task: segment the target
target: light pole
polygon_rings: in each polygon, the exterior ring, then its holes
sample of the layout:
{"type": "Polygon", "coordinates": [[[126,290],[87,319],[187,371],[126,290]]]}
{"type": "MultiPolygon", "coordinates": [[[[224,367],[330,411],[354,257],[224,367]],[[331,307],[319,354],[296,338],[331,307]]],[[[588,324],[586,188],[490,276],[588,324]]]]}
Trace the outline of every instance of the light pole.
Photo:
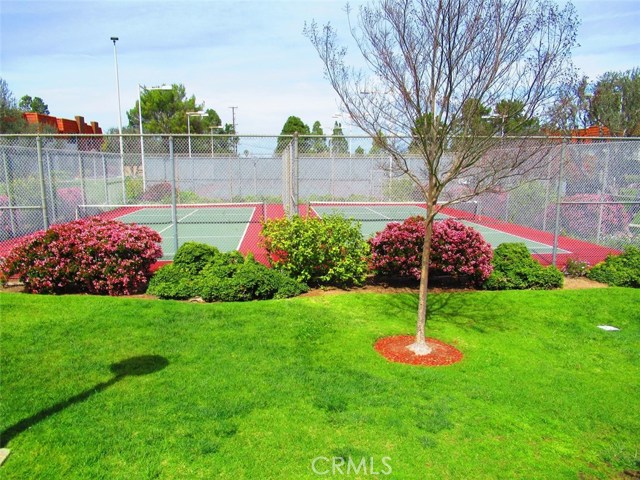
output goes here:
{"type": "Polygon", "coordinates": [[[146,176],[145,157],[144,148],[143,125],[142,119],[141,100],[141,94],[142,90],[148,91],[153,90],[172,90],[172,87],[165,85],[158,86],[154,87],[145,87],[144,85],[138,84],[138,91],[139,97],[138,101],[139,119],[140,144],[141,152],[141,162],[143,182],[143,192],[146,191],[146,176]]]}
{"type": "Polygon", "coordinates": [[[190,132],[190,120],[191,116],[195,116],[204,117],[209,115],[207,113],[199,112],[186,112],[188,124],[188,144],[189,156],[191,159],[192,155],[192,150],[190,132]]]}
{"type": "Polygon", "coordinates": [[[117,98],[118,106],[118,117],[119,139],[120,161],[120,166],[122,178],[122,193],[123,203],[126,203],[126,191],[125,176],[124,157],[124,153],[122,131],[122,126],[121,103],[120,98],[119,75],[117,56],[117,51],[116,42],[120,39],[114,36],[110,38],[114,46],[114,56],[116,79],[117,98]]]}

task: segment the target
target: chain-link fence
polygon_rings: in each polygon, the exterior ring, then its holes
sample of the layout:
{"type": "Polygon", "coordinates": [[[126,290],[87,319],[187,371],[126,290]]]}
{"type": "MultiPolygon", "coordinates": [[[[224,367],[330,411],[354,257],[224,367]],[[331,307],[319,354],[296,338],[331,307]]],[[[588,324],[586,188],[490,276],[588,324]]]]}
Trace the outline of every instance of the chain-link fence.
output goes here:
{"type": "MultiPolygon", "coordinates": [[[[428,180],[421,157],[412,153],[409,138],[401,167],[369,137],[341,137],[197,135],[49,136],[0,136],[0,253],[17,238],[58,223],[95,214],[142,223],[152,216],[164,219],[155,227],[166,239],[163,247],[169,259],[178,245],[189,239],[216,243],[221,238],[229,239],[220,248],[257,250],[261,219],[296,213],[322,215],[335,211],[363,222],[363,231],[370,235],[390,223],[424,211],[422,192],[405,171],[412,171],[421,182],[428,180]]],[[[526,146],[531,157],[537,156],[537,175],[508,175],[490,190],[475,195],[473,188],[482,169],[462,174],[445,187],[441,201],[465,200],[443,207],[442,217],[454,216],[479,229],[493,246],[503,241],[527,241],[531,251],[545,262],[571,256],[595,262],[609,250],[630,243],[640,244],[640,139],[540,139],[526,146]]],[[[440,165],[446,169],[455,153],[446,152],[440,165]]],[[[499,146],[493,151],[508,156],[508,148],[499,146]]]]}

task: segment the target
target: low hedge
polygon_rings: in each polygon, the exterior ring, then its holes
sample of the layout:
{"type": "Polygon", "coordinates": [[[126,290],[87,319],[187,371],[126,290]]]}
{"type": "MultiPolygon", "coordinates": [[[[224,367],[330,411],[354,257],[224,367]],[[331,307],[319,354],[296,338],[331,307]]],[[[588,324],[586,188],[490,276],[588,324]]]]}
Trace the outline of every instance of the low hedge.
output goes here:
{"type": "Polygon", "coordinates": [[[626,246],[622,254],[618,255],[608,255],[604,261],[593,266],[587,273],[587,277],[593,280],[613,286],[622,286],[627,287],[640,288],[640,248],[633,246],[626,246]]]}
{"type": "Polygon", "coordinates": [[[504,243],[495,248],[493,259],[493,271],[482,287],[491,290],[524,289],[554,289],[563,287],[564,277],[561,271],[553,266],[544,267],[534,260],[524,243],[504,243]]]}
{"type": "Polygon", "coordinates": [[[194,242],[186,242],[176,253],[173,263],[159,269],[149,283],[148,292],[164,299],[186,299],[199,297],[208,302],[219,301],[242,301],[277,298],[286,298],[298,295],[308,290],[306,285],[293,279],[281,272],[271,269],[256,261],[251,255],[244,257],[237,251],[223,253],[214,247],[194,242]]]}

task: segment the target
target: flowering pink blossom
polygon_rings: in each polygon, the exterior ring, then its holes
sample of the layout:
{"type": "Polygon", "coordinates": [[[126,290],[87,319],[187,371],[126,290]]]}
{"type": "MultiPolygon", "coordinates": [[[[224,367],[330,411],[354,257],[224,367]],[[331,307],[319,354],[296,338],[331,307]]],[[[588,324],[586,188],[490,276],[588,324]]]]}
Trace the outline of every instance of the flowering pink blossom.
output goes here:
{"type": "MultiPolygon", "coordinates": [[[[433,230],[429,268],[431,273],[451,275],[455,277],[467,277],[477,283],[482,283],[492,272],[491,262],[493,254],[490,246],[476,230],[452,219],[433,223],[433,230]]],[[[377,275],[393,275],[411,277],[420,280],[421,272],[422,252],[425,236],[425,225],[423,217],[410,217],[402,223],[390,223],[370,241],[372,252],[372,267],[377,275]]]]}
{"type": "Polygon", "coordinates": [[[27,237],[9,253],[0,268],[0,281],[5,282],[9,277],[17,275],[24,284],[27,291],[37,293],[57,293],[80,292],[115,295],[135,293],[145,288],[151,274],[150,267],[162,255],[160,234],[147,227],[96,218],[91,218],[55,225],[46,231],[37,232],[27,237]]]}

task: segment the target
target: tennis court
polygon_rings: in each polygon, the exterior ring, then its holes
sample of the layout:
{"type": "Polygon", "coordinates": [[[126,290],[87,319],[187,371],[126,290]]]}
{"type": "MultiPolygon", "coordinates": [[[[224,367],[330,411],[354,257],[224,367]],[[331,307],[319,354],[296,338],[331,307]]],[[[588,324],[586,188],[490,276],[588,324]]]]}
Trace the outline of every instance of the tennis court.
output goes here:
{"type": "MultiPolygon", "coordinates": [[[[351,218],[360,222],[363,235],[367,238],[384,229],[389,222],[401,222],[412,216],[425,216],[427,210],[423,207],[415,204],[370,203],[344,204],[312,203],[308,206],[317,216],[321,217],[332,214],[339,214],[347,218],[351,218]]],[[[503,243],[523,242],[532,254],[551,254],[553,250],[552,245],[514,234],[473,221],[478,218],[474,212],[475,206],[473,202],[459,204],[460,209],[453,207],[444,207],[437,214],[435,221],[453,218],[478,231],[494,249],[503,243]]],[[[558,253],[567,254],[572,252],[558,248],[558,253]]]]}
{"type": "Polygon", "coordinates": [[[178,205],[176,209],[176,224],[174,229],[172,206],[150,205],[80,205],[77,210],[80,217],[95,215],[105,218],[147,226],[158,232],[162,238],[163,261],[172,259],[177,249],[186,242],[193,241],[208,244],[216,247],[222,251],[241,250],[241,246],[252,224],[259,226],[264,216],[264,204],[208,204],[206,205],[178,205]],[[175,234],[177,229],[178,240],[177,245],[175,234]]]}

